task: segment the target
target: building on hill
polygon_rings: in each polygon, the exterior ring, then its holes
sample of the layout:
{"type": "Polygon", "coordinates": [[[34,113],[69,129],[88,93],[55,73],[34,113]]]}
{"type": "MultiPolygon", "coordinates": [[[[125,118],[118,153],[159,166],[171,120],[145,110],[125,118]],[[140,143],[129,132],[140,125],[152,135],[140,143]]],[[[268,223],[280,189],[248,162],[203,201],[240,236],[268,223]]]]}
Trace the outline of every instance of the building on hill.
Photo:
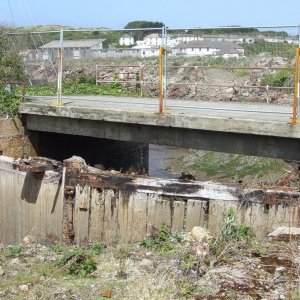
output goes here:
{"type": "Polygon", "coordinates": [[[234,43],[226,41],[193,41],[188,43],[183,43],[171,49],[172,56],[173,55],[198,56],[203,56],[222,57],[226,58],[233,57],[240,57],[244,56],[244,49],[240,46],[234,43]]]}
{"type": "MultiPolygon", "coordinates": [[[[64,52],[63,53],[64,59],[68,60],[75,59],[96,58],[100,56],[101,50],[103,47],[103,41],[105,40],[99,39],[92,39],[90,40],[64,40],[63,45],[64,52]]],[[[40,47],[39,49],[41,52],[41,60],[56,60],[58,56],[58,51],[60,47],[60,40],[54,40],[40,47]]]]}
{"type": "Polygon", "coordinates": [[[119,44],[122,46],[130,46],[135,44],[135,42],[133,36],[129,35],[130,34],[125,34],[121,36],[119,40],[119,44]]]}
{"type": "Polygon", "coordinates": [[[158,33],[152,33],[147,35],[146,35],[143,40],[145,45],[148,46],[158,46],[162,44],[162,35],[158,33]]]}
{"type": "Polygon", "coordinates": [[[175,39],[176,39],[176,44],[187,43],[194,41],[197,41],[199,37],[194,34],[189,34],[185,33],[187,34],[182,34],[178,35],[175,39]]]}

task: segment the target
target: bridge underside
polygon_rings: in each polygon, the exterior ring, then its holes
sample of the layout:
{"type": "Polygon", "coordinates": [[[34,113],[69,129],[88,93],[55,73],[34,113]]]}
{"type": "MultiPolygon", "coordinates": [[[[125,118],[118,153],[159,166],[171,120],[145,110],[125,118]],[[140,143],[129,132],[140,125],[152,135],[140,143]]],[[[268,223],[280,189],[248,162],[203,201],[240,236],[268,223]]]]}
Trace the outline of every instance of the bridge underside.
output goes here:
{"type": "Polygon", "coordinates": [[[214,151],[233,153],[241,153],[246,155],[261,156],[300,161],[300,144],[298,139],[263,135],[234,133],[218,131],[170,127],[164,126],[123,123],[61,117],[33,115],[26,115],[26,126],[29,131],[40,132],[49,132],[61,134],[82,136],[144,144],[154,144],[214,151]]]}

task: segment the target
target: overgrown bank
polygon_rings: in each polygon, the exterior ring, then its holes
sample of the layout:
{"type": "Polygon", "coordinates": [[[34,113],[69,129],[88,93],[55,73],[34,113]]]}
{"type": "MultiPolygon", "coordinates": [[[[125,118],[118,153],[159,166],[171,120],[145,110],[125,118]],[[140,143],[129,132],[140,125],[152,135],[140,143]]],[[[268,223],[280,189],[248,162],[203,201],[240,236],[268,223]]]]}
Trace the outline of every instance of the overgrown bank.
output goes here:
{"type": "Polygon", "coordinates": [[[198,180],[212,180],[222,182],[226,184],[239,184],[243,183],[247,185],[266,184],[264,185],[274,186],[286,176],[294,170],[294,167],[289,163],[279,159],[259,157],[246,156],[239,154],[230,154],[188,149],[179,149],[174,157],[165,167],[169,171],[177,173],[188,173],[193,175],[198,180]]]}
{"type": "Polygon", "coordinates": [[[7,299],[124,299],[221,299],[295,299],[299,296],[297,286],[298,282],[299,258],[297,243],[292,241],[285,242],[256,239],[251,232],[251,228],[237,223],[235,212],[231,211],[220,225],[221,233],[220,237],[211,237],[207,231],[199,227],[195,227],[190,234],[171,233],[165,224],[160,228],[153,228],[151,233],[143,242],[135,244],[106,246],[98,243],[84,246],[65,246],[58,244],[52,244],[46,241],[36,245],[29,235],[22,244],[0,247],[0,298],[7,299]]]}

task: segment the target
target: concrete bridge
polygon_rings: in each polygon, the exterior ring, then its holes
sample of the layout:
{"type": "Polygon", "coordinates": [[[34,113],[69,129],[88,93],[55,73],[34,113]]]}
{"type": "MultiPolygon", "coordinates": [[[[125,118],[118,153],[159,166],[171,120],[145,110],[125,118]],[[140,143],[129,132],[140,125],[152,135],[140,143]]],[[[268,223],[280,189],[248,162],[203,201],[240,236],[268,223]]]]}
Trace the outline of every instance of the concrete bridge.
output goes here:
{"type": "MultiPolygon", "coordinates": [[[[287,123],[292,113],[292,107],[270,104],[252,104],[224,102],[211,102],[183,100],[167,100],[167,105],[170,109],[170,113],[162,114],[156,113],[158,99],[134,98],[103,96],[75,97],[71,96],[63,98],[64,106],[55,106],[51,105],[54,99],[50,97],[36,97],[29,102],[21,104],[20,111],[24,118],[27,130],[32,134],[57,134],[66,137],[59,139],[54,137],[52,144],[48,143],[44,148],[54,147],[54,143],[59,143],[60,151],[69,146],[66,136],[87,137],[116,141],[131,142],[135,150],[137,145],[145,145],[139,150],[144,158],[143,165],[147,159],[147,144],[154,144],[242,154],[280,158],[290,160],[300,160],[300,126],[287,123]]],[[[86,149],[94,146],[83,143],[86,149]]],[[[41,153],[52,157],[51,153],[41,153]]],[[[130,155],[125,155],[126,159],[130,160],[130,155]]],[[[118,147],[118,142],[114,142],[114,146],[118,147]]],[[[132,155],[136,158],[137,151],[132,155]]],[[[129,151],[125,146],[124,151],[129,151]]],[[[40,137],[35,139],[41,141],[40,137]]]]}

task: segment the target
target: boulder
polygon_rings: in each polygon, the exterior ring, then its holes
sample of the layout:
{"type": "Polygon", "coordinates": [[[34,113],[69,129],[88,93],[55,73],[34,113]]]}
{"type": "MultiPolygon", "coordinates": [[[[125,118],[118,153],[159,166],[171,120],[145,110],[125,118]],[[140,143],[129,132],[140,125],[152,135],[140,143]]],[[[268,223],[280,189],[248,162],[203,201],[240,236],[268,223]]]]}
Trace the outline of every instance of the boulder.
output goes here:
{"type": "Polygon", "coordinates": [[[204,240],[209,240],[211,237],[208,230],[205,228],[198,226],[195,227],[194,226],[189,234],[188,232],[187,239],[190,242],[200,242],[204,240]]]}

